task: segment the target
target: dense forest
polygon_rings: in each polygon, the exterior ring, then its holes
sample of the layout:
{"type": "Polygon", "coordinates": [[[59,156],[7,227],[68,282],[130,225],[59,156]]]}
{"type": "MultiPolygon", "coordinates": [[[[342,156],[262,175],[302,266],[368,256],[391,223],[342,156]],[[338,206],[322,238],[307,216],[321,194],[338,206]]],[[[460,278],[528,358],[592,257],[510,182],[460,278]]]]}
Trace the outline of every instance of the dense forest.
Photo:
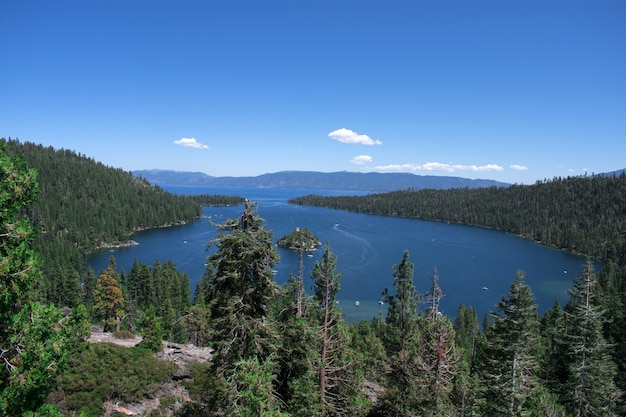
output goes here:
{"type": "MultiPolygon", "coordinates": [[[[38,190],[45,186],[42,176],[8,150],[8,144],[0,144],[1,285],[0,312],[0,414],[11,416],[99,416],[105,413],[104,403],[132,402],[154,394],[155,386],[173,377],[174,369],[149,354],[161,350],[163,339],[212,348],[212,361],[193,365],[189,378],[182,381],[188,397],[165,397],[149,415],[206,416],[609,416],[626,415],[626,401],[621,393],[626,387],[626,269],[623,262],[624,177],[602,179],[605,192],[591,192],[598,184],[571,186],[578,181],[596,182],[596,177],[547,182],[528,187],[548,186],[554,200],[542,207],[558,225],[575,221],[581,236],[596,240],[606,225],[582,217],[583,211],[565,211],[567,204],[581,205],[592,197],[601,199],[609,209],[602,212],[617,230],[606,231],[604,253],[585,252],[579,244],[553,244],[606,260],[604,269],[596,272],[589,261],[573,281],[569,301],[563,306],[557,303],[541,317],[522,270],[511,278],[510,289],[482,322],[471,306],[459,305],[455,321],[439,311],[439,303],[446,291],[446,278],[434,270],[430,277],[414,277],[414,267],[407,250],[389,263],[389,284],[381,299],[388,305],[387,316],[356,324],[346,324],[336,300],[342,284],[331,242],[326,243],[306,282],[300,276],[279,287],[271,274],[279,259],[273,236],[250,202],[243,205],[241,217],[220,224],[217,237],[207,243],[208,256],[203,278],[191,298],[188,277],[167,260],[149,266],[137,261],[128,272],[118,270],[113,257],[104,271],[83,271],[75,307],[64,316],[45,287],[40,292],[38,282],[50,273],[37,236],[55,230],[60,237],[71,234],[40,222],[37,211],[38,190]],[[119,336],[141,334],[144,338],[136,348],[120,348],[84,344],[90,325],[101,326],[119,336]],[[424,294],[418,292],[413,280],[431,280],[430,290],[424,294]]],[[[488,202],[466,194],[467,200],[456,209],[480,212],[488,202]]],[[[498,189],[477,190],[477,195],[492,195],[492,207],[508,207],[498,189]]],[[[182,221],[173,209],[174,218],[156,220],[156,226],[182,221]]],[[[55,264],[64,265],[63,253],[55,253],[55,264]]],[[[389,214],[400,215],[402,207],[389,207],[389,214]]],[[[68,158],[85,158],[69,152],[68,158]]],[[[121,233],[118,242],[129,238],[121,233]]]]}
{"type": "Polygon", "coordinates": [[[559,178],[538,182],[533,185],[513,185],[509,187],[493,187],[473,189],[463,188],[444,190],[416,190],[410,189],[388,193],[353,196],[327,197],[312,195],[292,199],[290,203],[339,209],[371,214],[450,222],[489,228],[516,234],[539,241],[545,245],[568,250],[607,262],[624,264],[626,249],[626,173],[616,176],[594,176],[559,178]]]}
{"type": "Polygon", "coordinates": [[[109,245],[128,244],[132,233],[139,230],[185,223],[195,220],[201,213],[201,205],[241,204],[243,199],[236,197],[214,196],[180,196],[169,193],[141,178],[135,177],[129,172],[108,167],[92,159],[69,150],[57,150],[28,142],[1,139],[6,144],[8,154],[22,157],[28,168],[36,169],[39,192],[37,199],[27,208],[29,217],[38,230],[34,243],[37,252],[42,256],[45,282],[41,284],[45,299],[60,306],[74,306],[80,299],[81,292],[80,285],[85,266],[86,256],[97,248],[109,245]]]}

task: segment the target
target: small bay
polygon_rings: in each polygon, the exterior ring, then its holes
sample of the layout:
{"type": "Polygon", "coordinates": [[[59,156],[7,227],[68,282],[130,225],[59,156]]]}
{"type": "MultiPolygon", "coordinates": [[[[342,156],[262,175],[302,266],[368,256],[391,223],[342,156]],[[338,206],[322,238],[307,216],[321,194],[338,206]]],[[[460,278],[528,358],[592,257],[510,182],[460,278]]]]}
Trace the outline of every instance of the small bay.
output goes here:
{"type": "MultiPolygon", "coordinates": [[[[526,271],[526,281],[532,288],[541,312],[552,307],[557,298],[563,304],[568,300],[567,291],[585,262],[583,258],[502,232],[454,224],[361,214],[337,210],[287,204],[289,198],[310,194],[330,195],[355,194],[350,192],[311,190],[181,186],[162,186],[165,190],[179,194],[213,194],[242,196],[256,203],[258,215],[265,220],[267,229],[273,232],[274,242],[297,227],[307,228],[324,243],[328,243],[338,258],[337,270],[343,277],[339,294],[339,301],[347,321],[353,322],[386,314],[385,306],[379,304],[381,291],[385,288],[393,289],[392,267],[401,261],[404,250],[410,251],[410,261],[415,264],[414,282],[420,293],[428,292],[435,267],[444,296],[441,303],[442,313],[454,316],[460,303],[475,307],[481,319],[506,293],[518,270],[526,271]]],[[[189,274],[192,292],[204,272],[208,242],[217,235],[216,224],[241,215],[244,206],[204,207],[200,218],[190,224],[142,231],[131,236],[139,245],[98,251],[89,257],[88,264],[96,273],[107,266],[109,257],[114,255],[119,270],[129,271],[135,259],[151,266],[157,258],[161,262],[171,259],[179,270],[189,274]]],[[[275,279],[281,285],[288,280],[290,273],[298,275],[299,255],[279,247],[280,261],[275,267],[275,279]]],[[[304,257],[305,289],[311,294],[310,270],[321,255],[321,249],[304,257]]]]}

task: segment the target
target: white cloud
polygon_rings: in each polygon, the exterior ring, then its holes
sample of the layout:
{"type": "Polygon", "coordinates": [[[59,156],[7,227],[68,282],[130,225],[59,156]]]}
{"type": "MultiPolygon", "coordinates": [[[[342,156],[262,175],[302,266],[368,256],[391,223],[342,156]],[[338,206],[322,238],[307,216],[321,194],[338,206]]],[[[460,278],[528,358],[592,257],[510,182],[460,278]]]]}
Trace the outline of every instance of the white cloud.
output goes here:
{"type": "Polygon", "coordinates": [[[423,164],[395,164],[375,167],[375,169],[383,171],[402,171],[406,172],[427,171],[439,171],[451,173],[457,171],[472,171],[477,172],[498,171],[502,171],[505,169],[501,166],[496,164],[490,164],[478,166],[479,165],[470,165],[452,164],[436,162],[430,162],[423,164]]]}
{"type": "Polygon", "coordinates": [[[359,165],[367,164],[372,162],[372,157],[368,155],[359,155],[350,160],[351,164],[352,163],[359,165]]]}
{"type": "Polygon", "coordinates": [[[510,168],[514,170],[521,171],[526,171],[529,169],[526,166],[515,164],[511,165],[510,164],[510,168]]]}
{"type": "Polygon", "coordinates": [[[173,144],[179,145],[185,147],[195,148],[198,149],[206,149],[210,148],[206,145],[199,142],[194,138],[182,138],[173,142],[175,143],[173,144]]]}
{"type": "Polygon", "coordinates": [[[342,128],[331,132],[327,135],[331,138],[340,142],[348,144],[376,145],[380,145],[383,143],[379,140],[375,140],[366,135],[361,135],[349,129],[342,128]]]}

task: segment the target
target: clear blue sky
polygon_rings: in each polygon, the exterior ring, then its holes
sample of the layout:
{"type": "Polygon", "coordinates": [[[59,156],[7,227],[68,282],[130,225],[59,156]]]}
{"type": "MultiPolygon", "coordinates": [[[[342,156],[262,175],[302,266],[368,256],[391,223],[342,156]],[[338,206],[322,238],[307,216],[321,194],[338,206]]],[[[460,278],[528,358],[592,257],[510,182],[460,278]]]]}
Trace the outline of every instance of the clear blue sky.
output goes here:
{"type": "Polygon", "coordinates": [[[369,1],[365,0],[170,1],[96,0],[59,1],[0,0],[0,136],[77,151],[107,165],[128,170],[157,168],[201,172],[217,176],[245,176],[285,170],[409,172],[424,175],[448,175],[522,183],[560,176],[605,172],[626,168],[626,1],[618,0],[369,1]]]}

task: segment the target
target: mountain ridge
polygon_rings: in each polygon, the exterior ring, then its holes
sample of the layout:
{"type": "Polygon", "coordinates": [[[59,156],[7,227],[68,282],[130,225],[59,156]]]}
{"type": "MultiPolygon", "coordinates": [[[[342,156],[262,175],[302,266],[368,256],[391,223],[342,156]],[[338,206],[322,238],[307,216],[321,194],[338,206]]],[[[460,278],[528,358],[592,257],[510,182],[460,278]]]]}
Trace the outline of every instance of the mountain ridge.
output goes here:
{"type": "Polygon", "coordinates": [[[374,172],[364,173],[341,171],[328,173],[313,171],[297,171],[293,170],[262,174],[257,176],[247,176],[235,177],[229,176],[217,177],[199,172],[176,171],[172,170],[149,169],[133,171],[133,175],[142,177],[154,185],[185,185],[266,188],[291,188],[381,192],[400,190],[409,188],[422,189],[478,188],[495,186],[500,187],[507,187],[511,184],[485,179],[471,179],[449,176],[425,176],[408,173],[378,173],[374,172]]]}

